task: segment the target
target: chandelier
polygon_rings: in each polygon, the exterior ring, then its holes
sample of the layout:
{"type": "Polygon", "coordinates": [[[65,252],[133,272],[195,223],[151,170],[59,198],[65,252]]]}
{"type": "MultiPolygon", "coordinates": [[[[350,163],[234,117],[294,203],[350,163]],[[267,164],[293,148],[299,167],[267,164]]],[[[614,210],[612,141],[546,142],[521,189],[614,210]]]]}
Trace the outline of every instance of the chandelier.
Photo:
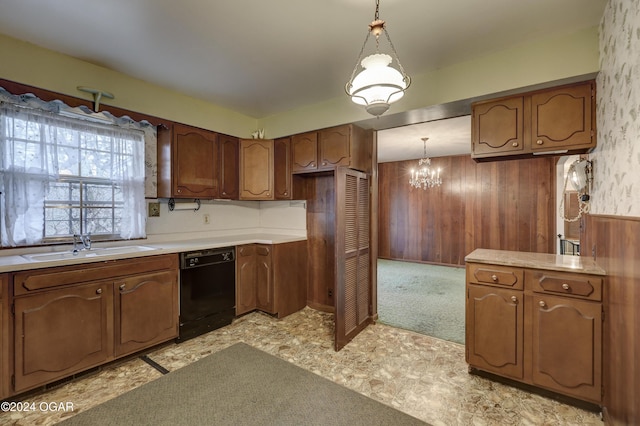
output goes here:
{"type": "Polygon", "coordinates": [[[376,0],[376,7],[374,20],[369,25],[369,29],[350,79],[345,86],[345,90],[354,103],[365,106],[367,112],[377,117],[381,115],[389,109],[390,104],[402,98],[411,81],[410,77],[406,74],[398,58],[395,48],[385,27],[385,21],[379,19],[379,0],[376,0]],[[371,34],[375,35],[376,52],[362,59],[366,44],[371,34]],[[383,31],[389,44],[393,57],[387,54],[379,52],[379,37],[383,31]],[[399,69],[389,66],[395,58],[399,69]]]}
{"type": "Polygon", "coordinates": [[[411,176],[409,180],[410,186],[413,188],[421,188],[425,190],[429,188],[442,185],[442,181],[440,177],[440,167],[436,170],[431,170],[431,160],[426,153],[426,143],[429,138],[425,137],[422,139],[424,146],[424,153],[423,158],[418,161],[418,170],[412,169],[411,172],[411,176]]]}

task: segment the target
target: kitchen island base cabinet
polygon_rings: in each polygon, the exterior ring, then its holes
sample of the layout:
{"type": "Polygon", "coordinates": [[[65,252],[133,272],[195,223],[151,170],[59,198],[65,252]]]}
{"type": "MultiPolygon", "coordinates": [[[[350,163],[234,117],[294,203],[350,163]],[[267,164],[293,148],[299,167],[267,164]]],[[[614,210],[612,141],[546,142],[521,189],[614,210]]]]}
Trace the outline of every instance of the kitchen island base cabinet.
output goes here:
{"type": "Polygon", "coordinates": [[[178,255],[161,255],[137,259],[99,262],[78,266],[66,266],[14,273],[13,277],[14,299],[14,350],[15,358],[13,394],[38,387],[102,364],[131,353],[177,337],[178,333],[178,255]]]}
{"type": "Polygon", "coordinates": [[[467,271],[466,330],[466,358],[471,371],[480,370],[592,404],[600,404],[602,400],[602,320],[603,271],[588,258],[580,258],[581,267],[563,265],[563,256],[535,253],[525,253],[478,249],[465,258],[467,271]],[[506,264],[481,263],[503,259],[506,264]],[[517,259],[525,266],[518,267],[517,259]]]}

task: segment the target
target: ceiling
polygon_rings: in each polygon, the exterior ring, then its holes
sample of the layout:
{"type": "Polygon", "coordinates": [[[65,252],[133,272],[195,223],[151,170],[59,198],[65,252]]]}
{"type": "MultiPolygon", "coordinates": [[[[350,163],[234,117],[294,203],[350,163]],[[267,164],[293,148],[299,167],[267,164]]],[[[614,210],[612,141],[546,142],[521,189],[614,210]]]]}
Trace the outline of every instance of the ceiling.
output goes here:
{"type": "MultiPolygon", "coordinates": [[[[215,104],[255,118],[262,118],[344,95],[344,85],[349,77],[375,12],[375,0],[232,0],[119,0],[99,1],[77,0],[0,0],[0,33],[87,61],[215,104]]],[[[607,0],[380,0],[380,17],[387,22],[387,29],[408,75],[416,75],[538,38],[569,33],[598,24],[607,0]]],[[[400,130],[395,140],[408,140],[422,152],[420,137],[428,136],[438,140],[459,130],[446,131],[442,136],[426,134],[441,130],[441,124],[435,124],[434,129],[400,130]]]]}

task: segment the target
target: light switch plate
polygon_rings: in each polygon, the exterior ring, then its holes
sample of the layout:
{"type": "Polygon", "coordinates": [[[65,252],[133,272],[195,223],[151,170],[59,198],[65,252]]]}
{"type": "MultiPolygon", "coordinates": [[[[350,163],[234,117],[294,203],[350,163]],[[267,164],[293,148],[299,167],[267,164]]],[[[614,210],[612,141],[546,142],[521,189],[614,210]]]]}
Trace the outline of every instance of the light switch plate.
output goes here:
{"type": "Polygon", "coordinates": [[[150,202],[148,205],[148,216],[151,217],[159,217],[160,215],[160,203],[158,202],[150,202]]]}

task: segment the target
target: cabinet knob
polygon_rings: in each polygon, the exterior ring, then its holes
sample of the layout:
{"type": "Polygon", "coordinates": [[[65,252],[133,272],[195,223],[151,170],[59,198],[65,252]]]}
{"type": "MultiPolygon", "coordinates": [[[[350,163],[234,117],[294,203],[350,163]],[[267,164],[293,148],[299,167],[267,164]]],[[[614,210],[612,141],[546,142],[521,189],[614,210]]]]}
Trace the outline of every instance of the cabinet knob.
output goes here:
{"type": "Polygon", "coordinates": [[[498,280],[498,278],[495,274],[491,276],[491,279],[495,282],[499,281],[498,280]]]}
{"type": "Polygon", "coordinates": [[[542,141],[544,140],[538,139],[536,142],[537,145],[543,145],[544,142],[542,141]]]}
{"type": "Polygon", "coordinates": [[[328,164],[325,162],[322,163],[324,167],[325,166],[328,164]]]}
{"type": "Polygon", "coordinates": [[[127,285],[123,283],[123,285],[122,283],[119,287],[120,290],[125,290],[126,286],[127,285]]]}
{"type": "Polygon", "coordinates": [[[270,193],[268,192],[267,191],[266,196],[270,196],[270,193]]]}
{"type": "Polygon", "coordinates": [[[177,193],[181,193],[182,191],[183,190],[179,189],[178,188],[177,193]]]}
{"type": "Polygon", "coordinates": [[[544,308],[546,307],[546,303],[545,302],[541,300],[540,302],[539,300],[539,303],[540,307],[544,308]]]}
{"type": "Polygon", "coordinates": [[[103,291],[102,288],[98,288],[96,291],[96,294],[102,294],[103,291]]]}
{"type": "Polygon", "coordinates": [[[511,300],[513,303],[517,303],[518,301],[517,297],[515,296],[511,296],[511,300]]]}
{"type": "Polygon", "coordinates": [[[284,196],[288,195],[288,193],[286,190],[283,195],[286,195],[284,196]]]}
{"type": "Polygon", "coordinates": [[[226,192],[224,191],[223,190],[222,195],[226,195],[226,192]]]}
{"type": "Polygon", "coordinates": [[[563,289],[566,290],[570,290],[570,286],[566,283],[563,283],[562,286],[563,289]]]}
{"type": "Polygon", "coordinates": [[[517,142],[513,142],[512,145],[514,147],[516,147],[520,144],[517,142]]]}
{"type": "Polygon", "coordinates": [[[315,167],[315,163],[313,162],[312,161],[310,165],[312,166],[310,167],[315,167]]]}

